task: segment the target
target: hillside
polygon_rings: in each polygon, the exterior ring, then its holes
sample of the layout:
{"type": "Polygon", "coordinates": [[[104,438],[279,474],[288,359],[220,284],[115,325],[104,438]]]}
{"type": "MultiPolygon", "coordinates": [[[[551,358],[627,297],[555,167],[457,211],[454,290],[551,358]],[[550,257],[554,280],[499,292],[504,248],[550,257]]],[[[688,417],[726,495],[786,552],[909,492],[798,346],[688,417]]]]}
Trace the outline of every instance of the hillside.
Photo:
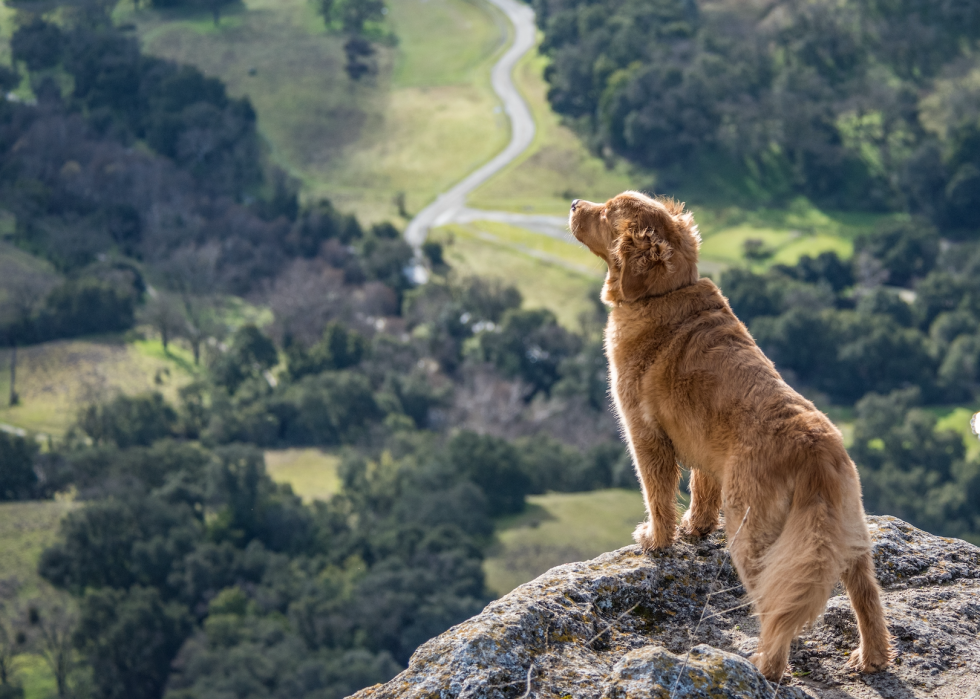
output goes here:
{"type": "Polygon", "coordinates": [[[366,223],[396,218],[401,214],[394,198],[401,193],[407,213],[415,211],[503,147],[508,134],[507,120],[497,112],[488,77],[489,67],[506,38],[506,23],[488,4],[451,0],[391,0],[386,21],[398,44],[381,50],[378,77],[351,85],[343,71],[342,37],[327,34],[322,20],[306,0],[248,0],[214,27],[208,13],[142,11],[117,13],[120,20],[135,22],[147,52],[198,66],[204,73],[223,79],[232,95],[250,97],[259,117],[260,129],[274,161],[303,183],[305,197],[327,196],[344,210],[356,212],[366,223]]]}
{"type": "Polygon", "coordinates": [[[338,699],[403,672],[418,649],[545,570],[627,545],[644,509],[630,459],[611,411],[598,291],[606,266],[567,234],[564,218],[571,198],[603,199],[629,187],[689,196],[703,236],[701,272],[712,276],[784,378],[834,418],[861,473],[866,510],[896,516],[941,536],[980,541],[980,444],[968,427],[980,396],[980,245],[973,231],[896,200],[864,207],[848,197],[863,186],[900,182],[902,145],[941,144],[943,175],[966,181],[970,136],[903,130],[863,110],[898,84],[920,114],[972,113],[948,94],[970,95],[971,37],[946,29],[964,55],[917,35],[908,40],[941,58],[930,74],[875,82],[878,69],[899,60],[881,47],[894,16],[853,37],[837,16],[868,4],[805,2],[817,15],[794,16],[795,3],[769,3],[776,14],[758,22],[759,2],[537,0],[538,46],[520,60],[512,78],[534,116],[535,138],[526,150],[463,200],[438,196],[503,149],[512,132],[489,79],[511,36],[506,17],[484,0],[297,0],[86,2],[7,0],[0,30],[0,86],[14,94],[0,105],[0,500],[0,557],[19,582],[0,581],[0,662],[14,656],[13,672],[0,678],[0,697],[106,699],[190,699],[245,695],[259,699],[338,699]],[[799,97],[831,130],[820,163],[792,148],[796,121],[766,101],[786,87],[763,70],[770,46],[725,42],[742,33],[780,41],[797,86],[833,86],[831,93],[799,97]],[[702,113],[721,121],[688,125],[752,151],[739,160],[717,149],[640,152],[631,138],[665,128],[657,116],[702,113]],[[18,604],[43,589],[45,619],[63,619],[69,663],[60,678],[44,661],[44,634],[18,604]],[[805,21],[825,21],[832,37],[870,43],[848,63],[819,64],[829,46],[808,44],[805,21]],[[446,212],[425,243],[405,233],[411,218],[429,204],[446,212]],[[743,101],[728,102],[717,75],[762,81],[743,101]],[[783,119],[759,156],[750,111],[783,119]],[[693,57],[677,74],[656,72],[679,56],[693,57]],[[15,346],[18,399],[7,405],[15,346]]]}

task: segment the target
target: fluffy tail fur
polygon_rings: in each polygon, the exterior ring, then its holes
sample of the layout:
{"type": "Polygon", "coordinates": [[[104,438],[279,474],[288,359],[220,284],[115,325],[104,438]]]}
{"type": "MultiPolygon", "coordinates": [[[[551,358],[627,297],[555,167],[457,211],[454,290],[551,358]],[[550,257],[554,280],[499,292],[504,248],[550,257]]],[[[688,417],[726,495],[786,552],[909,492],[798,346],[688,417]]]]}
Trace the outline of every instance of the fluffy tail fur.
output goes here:
{"type": "Polygon", "coordinates": [[[834,586],[847,566],[848,544],[841,522],[840,493],[828,492],[827,480],[810,477],[808,482],[798,482],[788,517],[780,535],[763,555],[752,593],[761,624],[760,645],[753,661],[767,678],[776,680],[780,678],[788,661],[790,644],[806,625],[817,619],[823,611],[834,586]]]}

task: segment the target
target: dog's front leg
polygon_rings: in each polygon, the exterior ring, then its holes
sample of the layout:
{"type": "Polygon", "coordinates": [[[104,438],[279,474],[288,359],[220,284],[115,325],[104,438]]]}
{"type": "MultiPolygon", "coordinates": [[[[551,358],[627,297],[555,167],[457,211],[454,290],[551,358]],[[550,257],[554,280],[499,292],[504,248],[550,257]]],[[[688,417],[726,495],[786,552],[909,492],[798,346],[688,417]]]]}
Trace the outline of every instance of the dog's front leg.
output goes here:
{"type": "Polygon", "coordinates": [[[683,535],[699,538],[705,536],[719,527],[719,513],[722,503],[721,487],[717,480],[712,474],[693,468],[690,475],[690,484],[691,502],[689,508],[682,518],[680,526],[680,530],[683,535]]]}
{"type": "Polygon", "coordinates": [[[633,534],[634,540],[646,550],[662,549],[671,546],[674,540],[677,513],[676,498],[680,474],[672,444],[664,435],[630,436],[631,449],[644,496],[648,519],[637,527],[633,534]]]}

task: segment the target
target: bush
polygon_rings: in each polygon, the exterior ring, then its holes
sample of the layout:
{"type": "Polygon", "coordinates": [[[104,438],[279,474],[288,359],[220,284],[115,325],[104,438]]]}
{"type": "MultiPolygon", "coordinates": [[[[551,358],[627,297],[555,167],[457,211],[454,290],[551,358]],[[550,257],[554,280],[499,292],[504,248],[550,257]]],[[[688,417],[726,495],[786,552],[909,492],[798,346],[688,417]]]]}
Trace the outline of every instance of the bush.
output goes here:
{"type": "Polygon", "coordinates": [[[557,324],[557,320],[552,312],[544,309],[525,310],[516,309],[505,312],[498,328],[479,334],[479,346],[484,359],[493,363],[504,375],[522,379],[532,387],[532,394],[539,392],[549,393],[551,388],[560,378],[559,366],[567,358],[575,354],[580,348],[580,339],[557,324]]]}
{"type": "Polygon", "coordinates": [[[105,699],[159,699],[167,682],[172,662],[184,640],[192,630],[192,620],[184,608],[176,603],[165,603],[155,588],[134,587],[129,590],[89,590],[81,602],[81,619],[76,635],[76,643],[91,665],[99,696],[105,699]]]}
{"type": "Polygon", "coordinates": [[[37,485],[37,476],[34,469],[34,460],[38,450],[37,445],[25,438],[15,435],[0,431],[0,486],[0,501],[21,500],[29,499],[35,496],[37,485]]]}
{"type": "Polygon", "coordinates": [[[523,510],[525,496],[532,488],[531,480],[527,474],[518,449],[502,439],[490,436],[484,436],[468,431],[462,431],[447,444],[447,457],[455,470],[463,474],[481,488],[486,495],[491,516],[516,513],[523,510]]]}
{"type": "Polygon", "coordinates": [[[97,444],[114,444],[121,448],[133,446],[147,446],[158,440],[170,435],[177,421],[177,414],[164,400],[163,396],[157,392],[133,397],[119,396],[107,404],[90,406],[83,411],[79,420],[79,427],[97,444]]]}

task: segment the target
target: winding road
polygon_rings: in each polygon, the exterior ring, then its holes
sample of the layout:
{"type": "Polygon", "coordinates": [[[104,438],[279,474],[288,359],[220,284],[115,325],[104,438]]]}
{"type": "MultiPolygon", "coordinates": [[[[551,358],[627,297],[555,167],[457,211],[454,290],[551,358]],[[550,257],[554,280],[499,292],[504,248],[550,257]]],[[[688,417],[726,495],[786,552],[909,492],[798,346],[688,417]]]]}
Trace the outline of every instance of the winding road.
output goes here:
{"type": "Polygon", "coordinates": [[[535,124],[530,109],[513,83],[512,72],[517,63],[535,44],[536,29],[533,10],[527,5],[516,0],[487,0],[502,11],[514,27],[514,41],[492,70],[491,79],[492,87],[502,102],[504,110],[511,122],[511,139],[507,147],[492,159],[437,198],[412,219],[405,231],[405,239],[416,249],[425,241],[429,228],[455,222],[463,223],[479,220],[487,220],[508,223],[539,233],[566,239],[566,221],[560,217],[475,210],[466,207],[466,199],[469,194],[514,160],[530,146],[535,134],[535,124]]]}

